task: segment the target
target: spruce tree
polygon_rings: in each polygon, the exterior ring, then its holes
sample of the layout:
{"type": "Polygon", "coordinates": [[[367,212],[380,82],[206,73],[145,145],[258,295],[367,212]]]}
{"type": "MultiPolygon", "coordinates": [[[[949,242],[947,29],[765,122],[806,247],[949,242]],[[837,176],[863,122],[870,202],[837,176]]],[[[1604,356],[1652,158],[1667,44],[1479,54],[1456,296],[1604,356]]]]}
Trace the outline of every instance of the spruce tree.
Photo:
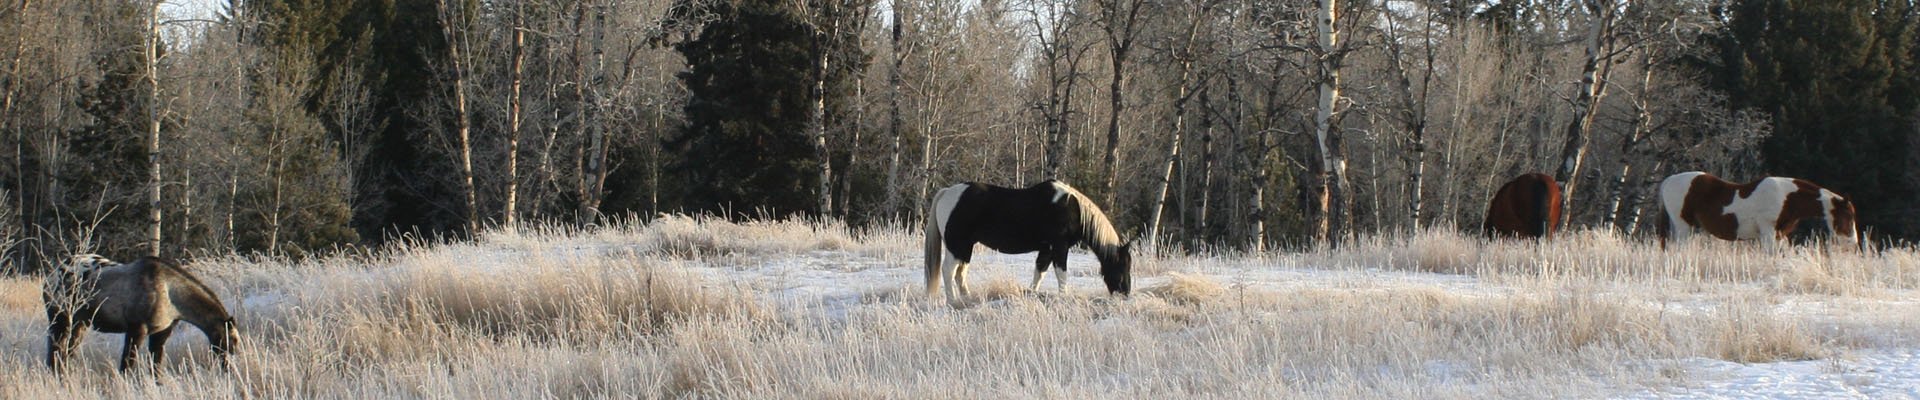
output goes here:
{"type": "Polygon", "coordinates": [[[809,120],[812,32],[795,10],[776,0],[747,0],[712,4],[713,21],[706,23],[695,38],[674,45],[691,67],[678,76],[691,93],[684,108],[688,126],[668,144],[680,150],[682,158],[675,168],[683,181],[684,203],[698,211],[731,212],[730,218],[764,213],[774,216],[816,212],[815,189],[819,184],[817,159],[805,129],[809,120]]]}

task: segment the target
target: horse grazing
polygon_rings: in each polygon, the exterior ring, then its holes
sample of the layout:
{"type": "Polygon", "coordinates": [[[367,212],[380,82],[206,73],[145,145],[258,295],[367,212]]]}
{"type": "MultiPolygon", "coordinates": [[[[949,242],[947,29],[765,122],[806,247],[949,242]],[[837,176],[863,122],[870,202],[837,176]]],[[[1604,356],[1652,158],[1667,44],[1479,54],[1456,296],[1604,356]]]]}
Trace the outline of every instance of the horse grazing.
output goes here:
{"type": "Polygon", "coordinates": [[[1759,240],[1764,248],[1771,249],[1803,219],[1824,218],[1828,229],[1841,243],[1861,245],[1858,235],[1854,205],[1847,198],[1805,180],[1780,177],[1768,177],[1744,184],[1735,184],[1703,172],[1694,171],[1671,175],[1660,184],[1661,201],[1667,216],[1662,222],[1662,245],[1669,236],[1677,243],[1684,243],[1698,229],[1724,240],[1759,240]]]}
{"type": "Polygon", "coordinates": [[[1491,237],[1543,238],[1552,234],[1559,224],[1562,213],[1561,206],[1562,192],[1560,186],[1551,176],[1540,173],[1528,173],[1515,178],[1502,186],[1495,194],[1488,208],[1482,228],[1482,234],[1491,237]]]}
{"type": "Polygon", "coordinates": [[[233,318],[213,291],[174,262],[161,258],[145,257],[128,264],[121,264],[97,255],[82,253],[47,279],[43,295],[50,324],[47,363],[56,373],[62,370],[88,328],[108,333],[124,333],[125,337],[119,369],[127,372],[142,346],[150,350],[155,366],[161,361],[166,342],[178,322],[184,321],[197,327],[208,337],[213,351],[224,367],[240,335],[233,318]]]}
{"type": "Polygon", "coordinates": [[[1065,183],[1049,180],[1023,189],[1008,188],[976,183],[964,183],[941,189],[933,197],[925,229],[927,238],[925,249],[927,291],[930,296],[944,285],[948,301],[954,301],[956,285],[961,297],[969,296],[965,275],[976,243],[1006,254],[1038,252],[1036,269],[1031,287],[1036,292],[1050,264],[1054,267],[1061,290],[1065,292],[1068,249],[1077,244],[1085,244],[1100,262],[1102,275],[1110,293],[1130,294],[1130,243],[1123,242],[1108,218],[1092,200],[1065,183]]]}

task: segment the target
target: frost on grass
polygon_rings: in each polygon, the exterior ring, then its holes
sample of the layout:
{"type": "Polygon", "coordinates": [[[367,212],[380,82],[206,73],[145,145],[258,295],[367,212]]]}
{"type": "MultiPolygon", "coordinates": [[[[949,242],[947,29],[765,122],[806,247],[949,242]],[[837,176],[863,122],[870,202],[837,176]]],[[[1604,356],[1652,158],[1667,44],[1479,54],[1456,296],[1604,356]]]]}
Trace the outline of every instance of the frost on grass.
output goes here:
{"type": "Polygon", "coordinates": [[[1620,390],[1702,379],[1686,360],[1723,360],[1756,365],[1850,354],[1918,327],[1897,299],[1911,297],[1919,259],[1911,250],[1833,255],[1798,250],[1755,257],[1737,245],[1699,242],[1677,251],[1603,232],[1579,232],[1547,242],[1488,241],[1444,230],[1366,238],[1303,252],[1237,256],[1158,254],[1135,274],[1140,292],[1126,300],[1106,295],[1084,254],[1070,266],[1067,294],[1045,281],[1039,295],[1027,290],[1031,258],[983,255],[972,268],[976,302],[958,309],[924,296],[915,230],[905,226],[857,231],[836,222],[734,222],[686,216],[587,228],[531,227],[488,233],[477,244],[409,244],[384,251],[300,262],[235,258],[202,259],[193,267],[235,307],[247,336],[232,372],[212,368],[198,333],[179,333],[159,376],[123,377],[111,371],[119,336],[94,334],[83,347],[79,371],[56,379],[41,366],[45,326],[32,277],[0,280],[0,399],[174,397],[212,398],[365,397],[436,398],[1005,398],[1064,397],[1357,398],[1605,397],[1620,390]]]}

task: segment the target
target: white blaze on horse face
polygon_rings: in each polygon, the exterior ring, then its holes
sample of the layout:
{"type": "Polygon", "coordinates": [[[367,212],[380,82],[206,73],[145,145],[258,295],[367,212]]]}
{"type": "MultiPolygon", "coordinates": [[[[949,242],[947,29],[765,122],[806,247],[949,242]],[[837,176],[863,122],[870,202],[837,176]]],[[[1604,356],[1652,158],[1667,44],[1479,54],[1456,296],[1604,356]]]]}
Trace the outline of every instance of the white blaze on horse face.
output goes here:
{"type": "Polygon", "coordinates": [[[1660,186],[1661,201],[1672,228],[1671,236],[1677,244],[1685,241],[1694,228],[1684,222],[1681,212],[1684,208],[1685,199],[1695,179],[1706,173],[1697,171],[1691,171],[1673,175],[1663,180],[1660,186]]]}

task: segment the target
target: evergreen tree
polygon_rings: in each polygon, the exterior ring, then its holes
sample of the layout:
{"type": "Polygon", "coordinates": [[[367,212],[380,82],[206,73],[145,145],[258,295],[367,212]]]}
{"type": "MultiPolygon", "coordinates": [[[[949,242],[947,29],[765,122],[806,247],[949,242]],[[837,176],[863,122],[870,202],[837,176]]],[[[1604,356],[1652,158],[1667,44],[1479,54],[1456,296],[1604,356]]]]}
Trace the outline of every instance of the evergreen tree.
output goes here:
{"type": "MultiPolygon", "coordinates": [[[[87,82],[76,105],[89,121],[66,136],[69,157],[59,160],[62,166],[56,169],[57,187],[50,189],[57,202],[68,206],[56,218],[71,218],[86,223],[99,222],[91,228],[93,251],[109,254],[145,254],[148,175],[145,132],[149,109],[145,73],[141,52],[126,49],[140,49],[144,42],[144,9],[131,3],[113,3],[100,15],[113,21],[103,25],[103,43],[95,48],[92,58],[101,74],[97,81],[87,82]]],[[[164,130],[171,131],[174,124],[168,123],[164,130]]]]}
{"type": "Polygon", "coordinates": [[[693,39],[674,45],[691,67],[679,76],[692,95],[684,108],[688,126],[668,144],[682,152],[682,159],[675,167],[683,181],[686,205],[697,210],[727,212],[740,216],[763,212],[776,216],[818,211],[814,190],[819,187],[818,162],[805,130],[810,117],[812,31],[796,11],[776,0],[747,0],[712,4],[713,18],[693,39]]]}
{"type": "Polygon", "coordinates": [[[1920,199],[1913,173],[1916,105],[1920,105],[1920,94],[1915,91],[1913,6],[1903,1],[1818,0],[1814,1],[1736,0],[1720,11],[1726,25],[1709,40],[1719,48],[1719,60],[1711,67],[1710,84],[1726,92],[1731,108],[1759,110],[1772,116],[1773,133],[1761,146],[1769,174],[1807,178],[1855,199],[1864,224],[1893,237],[1913,238],[1920,230],[1913,202],[1920,199]]]}
{"type": "Polygon", "coordinates": [[[415,111],[434,106],[435,95],[452,90],[434,75],[433,65],[445,65],[445,44],[433,1],[335,0],[255,0],[245,3],[263,19],[264,39],[273,47],[310,50],[318,67],[315,79],[320,79],[307,102],[336,143],[364,143],[368,152],[352,162],[352,224],[360,237],[378,241],[399,231],[435,234],[459,232],[467,223],[460,199],[463,195],[451,179],[454,165],[450,156],[433,150],[423,136],[449,124],[444,115],[415,111]],[[380,110],[371,128],[356,132],[333,124],[316,97],[336,89],[333,78],[343,76],[350,74],[371,88],[371,109],[380,110]]]}

